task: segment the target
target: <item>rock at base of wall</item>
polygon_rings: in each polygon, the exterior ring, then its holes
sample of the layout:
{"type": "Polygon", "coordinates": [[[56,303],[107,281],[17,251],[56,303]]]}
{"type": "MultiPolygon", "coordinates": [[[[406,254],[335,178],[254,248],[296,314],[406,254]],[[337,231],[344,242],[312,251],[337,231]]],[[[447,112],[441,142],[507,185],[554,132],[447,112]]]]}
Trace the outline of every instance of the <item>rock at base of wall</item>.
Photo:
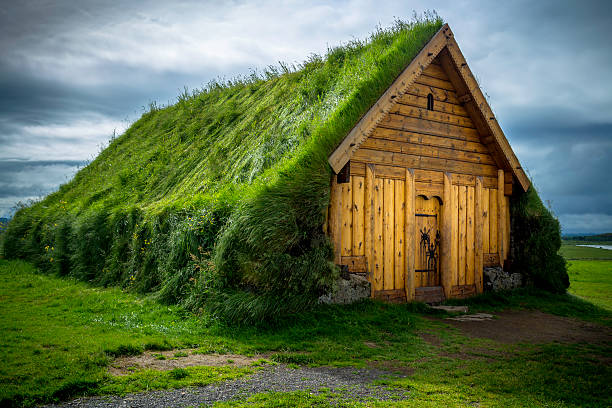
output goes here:
{"type": "Polygon", "coordinates": [[[496,292],[498,291],[511,290],[520,287],[522,284],[522,275],[519,273],[509,273],[505,271],[500,267],[488,267],[484,269],[483,277],[484,279],[484,290],[496,292]]]}
{"type": "Polygon", "coordinates": [[[353,274],[348,274],[348,276],[340,278],[336,283],[336,290],[332,293],[322,295],[319,299],[319,303],[334,304],[350,304],[366,298],[369,298],[371,293],[371,284],[365,277],[353,274]]]}

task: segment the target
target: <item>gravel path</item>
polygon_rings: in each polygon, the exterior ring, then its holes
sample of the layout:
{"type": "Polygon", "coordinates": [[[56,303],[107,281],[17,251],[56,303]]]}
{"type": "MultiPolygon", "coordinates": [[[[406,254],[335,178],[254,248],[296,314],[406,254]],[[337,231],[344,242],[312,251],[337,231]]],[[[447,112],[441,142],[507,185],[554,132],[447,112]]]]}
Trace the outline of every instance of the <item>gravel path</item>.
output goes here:
{"type": "Polygon", "coordinates": [[[371,385],[371,381],[394,375],[388,372],[372,369],[357,369],[349,367],[338,368],[320,367],[313,368],[305,367],[293,369],[281,365],[264,369],[246,378],[206,386],[132,394],[122,397],[110,396],[81,398],[60,404],[45,406],[62,408],[75,407],[100,408],[115,407],[185,407],[205,405],[210,405],[218,401],[240,400],[260,392],[310,390],[314,392],[322,388],[327,388],[347,398],[362,400],[373,398],[380,400],[394,400],[407,398],[407,394],[403,391],[388,390],[383,387],[371,385]]]}

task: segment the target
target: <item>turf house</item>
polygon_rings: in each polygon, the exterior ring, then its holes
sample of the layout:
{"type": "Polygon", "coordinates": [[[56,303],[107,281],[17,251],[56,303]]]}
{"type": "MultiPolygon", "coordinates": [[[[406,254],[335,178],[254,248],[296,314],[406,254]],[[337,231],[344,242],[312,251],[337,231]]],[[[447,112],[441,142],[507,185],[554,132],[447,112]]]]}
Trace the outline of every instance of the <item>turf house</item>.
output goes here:
{"type": "Polygon", "coordinates": [[[500,266],[508,259],[510,236],[510,199],[513,191],[527,192],[529,181],[498,124],[464,58],[449,27],[445,25],[432,38],[332,153],[329,158],[330,165],[338,175],[332,182],[329,231],[334,243],[336,264],[348,266],[349,271],[366,273],[372,285],[372,296],[386,300],[439,300],[469,296],[483,291],[483,266],[500,266]]]}
{"type": "Polygon", "coordinates": [[[564,261],[557,253],[560,244],[559,223],[541,202],[504,135],[454,39],[451,29],[435,15],[375,31],[369,38],[329,49],[325,56],[313,55],[297,68],[285,65],[181,94],[176,103],[161,107],[153,102],[146,112],[70,181],[42,200],[18,210],[1,239],[4,257],[30,259],[43,271],[74,277],[100,285],[118,285],[132,291],[151,294],[163,302],[181,304],[192,310],[206,310],[233,321],[264,322],[314,306],[321,295],[333,290],[342,271],[364,275],[371,282],[371,297],[385,301],[434,301],[472,296],[483,291],[483,267],[497,265],[522,272],[526,283],[560,293],[568,286],[564,261]]]}

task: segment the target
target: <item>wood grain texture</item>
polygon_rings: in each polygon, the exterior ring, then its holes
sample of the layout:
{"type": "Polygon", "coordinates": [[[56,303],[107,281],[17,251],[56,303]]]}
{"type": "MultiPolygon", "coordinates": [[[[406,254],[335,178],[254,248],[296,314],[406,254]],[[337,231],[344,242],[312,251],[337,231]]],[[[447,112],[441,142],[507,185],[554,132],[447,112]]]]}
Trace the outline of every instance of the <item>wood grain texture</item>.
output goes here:
{"type": "Polygon", "coordinates": [[[475,211],[474,228],[474,252],[475,256],[474,265],[474,282],[476,293],[483,293],[483,218],[484,214],[483,203],[483,186],[482,179],[478,178],[476,182],[474,202],[475,211]]]}
{"type": "Polygon", "coordinates": [[[395,225],[394,228],[394,250],[395,254],[394,267],[394,278],[395,282],[394,287],[396,289],[404,289],[405,285],[405,254],[404,250],[405,228],[405,180],[394,180],[395,201],[394,208],[395,213],[394,218],[395,225]]]}
{"type": "Polygon", "coordinates": [[[423,70],[423,74],[432,77],[448,81],[448,77],[444,71],[441,66],[432,64],[431,64],[423,70]]]}
{"type": "Polygon", "coordinates": [[[510,228],[511,228],[510,217],[510,198],[507,196],[505,196],[505,225],[506,227],[504,231],[504,239],[505,257],[503,261],[507,260],[509,256],[510,250],[510,237],[511,233],[510,228]]]}
{"type": "Polygon", "coordinates": [[[498,209],[498,248],[500,263],[505,259],[505,250],[504,246],[506,222],[505,221],[505,209],[504,180],[504,171],[500,169],[498,172],[498,187],[497,191],[498,209]]]}
{"type": "Polygon", "coordinates": [[[406,131],[399,129],[387,128],[380,124],[374,131],[371,137],[375,138],[399,141],[435,147],[440,147],[469,152],[489,154],[488,148],[480,142],[468,141],[460,139],[431,135],[423,133],[406,131]]]}
{"type": "Polygon", "coordinates": [[[443,195],[441,231],[441,281],[445,291],[446,297],[450,297],[450,290],[452,283],[452,237],[452,196],[453,192],[452,177],[450,173],[444,173],[443,195]]]}
{"type": "Polygon", "coordinates": [[[453,138],[475,142],[480,142],[478,131],[476,129],[442,123],[437,122],[420,118],[415,118],[394,113],[390,113],[381,118],[380,125],[387,128],[427,134],[453,138]]]}
{"type": "Polygon", "coordinates": [[[464,162],[460,161],[430,157],[425,157],[413,155],[368,149],[364,148],[360,148],[353,156],[354,160],[368,163],[392,166],[398,166],[410,168],[439,171],[446,171],[479,176],[496,177],[497,173],[497,167],[490,165],[464,162]]]}
{"type": "Polygon", "coordinates": [[[374,186],[374,241],[373,245],[374,249],[374,287],[373,285],[374,290],[382,290],[383,288],[384,249],[383,236],[383,183],[382,179],[376,177],[374,186]]]}
{"type": "Polygon", "coordinates": [[[365,173],[364,182],[365,186],[364,193],[365,198],[364,201],[364,219],[365,251],[368,269],[368,278],[373,288],[374,260],[374,248],[373,244],[374,240],[374,216],[375,212],[374,193],[375,190],[374,165],[367,165],[365,168],[365,173]]]}
{"type": "Polygon", "coordinates": [[[478,153],[462,151],[449,148],[428,146],[415,143],[370,137],[363,143],[361,148],[365,148],[375,150],[402,153],[427,157],[433,157],[475,163],[480,163],[484,164],[495,165],[493,158],[487,153],[478,153]]]}
{"type": "Polygon", "coordinates": [[[458,282],[459,246],[459,186],[453,185],[452,188],[452,215],[451,213],[452,239],[451,265],[452,279],[451,284],[455,284],[458,282]]]}
{"type": "Polygon", "coordinates": [[[406,93],[411,95],[425,97],[430,93],[433,95],[435,103],[439,102],[443,102],[460,106],[462,104],[459,100],[455,91],[443,89],[438,87],[414,82],[408,89],[406,93]]]}
{"type": "Polygon", "coordinates": [[[341,256],[351,256],[352,254],[352,203],[352,192],[351,183],[341,183],[341,198],[342,202],[341,209],[341,221],[342,225],[341,238],[341,256]]]}
{"type": "Polygon", "coordinates": [[[380,120],[381,116],[388,112],[397,102],[398,97],[406,93],[407,89],[414,83],[414,81],[431,62],[447,43],[446,33],[450,30],[446,23],[432,38],[385,92],[378,100],[359,121],[329,157],[328,162],[337,174],[350,159],[353,153],[365,139],[369,136],[380,120]]]}
{"type": "Polygon", "coordinates": [[[350,256],[346,257],[344,255],[341,259],[341,265],[346,265],[351,273],[367,273],[367,262],[365,256],[350,256]]]}
{"type": "Polygon", "coordinates": [[[365,189],[365,178],[358,176],[351,177],[352,181],[353,204],[352,213],[353,220],[352,221],[352,231],[353,235],[352,244],[352,256],[358,256],[365,255],[365,213],[364,209],[365,189]]]}
{"type": "Polygon", "coordinates": [[[489,215],[490,209],[490,188],[483,188],[482,198],[483,220],[483,253],[490,253],[490,219],[489,215]]]}
{"type": "Polygon", "coordinates": [[[470,297],[476,294],[476,290],[475,285],[456,285],[458,286],[453,286],[451,290],[451,297],[454,298],[459,299],[463,299],[469,297],[470,297]]]}
{"type": "Polygon", "coordinates": [[[396,114],[404,116],[417,118],[447,124],[471,128],[475,129],[475,125],[469,117],[466,117],[449,113],[444,113],[433,110],[429,110],[426,108],[415,107],[402,104],[396,104],[390,111],[391,114],[396,114]]]}
{"type": "Polygon", "coordinates": [[[475,187],[466,186],[467,192],[466,233],[466,268],[465,285],[474,285],[475,265],[475,241],[474,224],[475,202],[475,187]]]}
{"type": "Polygon", "coordinates": [[[489,267],[500,266],[499,255],[498,253],[487,253],[483,254],[483,259],[484,267],[489,267]]]}
{"type": "Polygon", "coordinates": [[[466,223],[467,215],[467,187],[463,186],[458,186],[458,254],[457,279],[457,285],[465,285],[466,271],[466,255],[467,227],[466,223]]]}
{"type": "Polygon", "coordinates": [[[414,180],[415,178],[413,169],[405,169],[405,201],[406,205],[405,218],[405,263],[406,267],[405,278],[405,290],[407,302],[414,299],[415,285],[415,219],[414,215],[415,209],[415,195],[414,180]]]}
{"type": "Polygon", "coordinates": [[[341,187],[336,181],[336,177],[332,174],[332,180],[329,215],[329,233],[334,246],[334,260],[335,264],[340,264],[341,260],[341,250],[342,246],[341,237],[341,224],[342,226],[341,217],[341,187]]]}
{"type": "Polygon", "coordinates": [[[394,180],[390,179],[383,179],[383,206],[384,210],[383,221],[383,239],[384,251],[383,260],[384,279],[383,290],[390,290],[394,289],[394,265],[395,259],[394,244],[394,218],[395,212],[394,207],[395,199],[394,180]]]}
{"type": "MultiPolygon", "coordinates": [[[[461,105],[439,100],[434,100],[434,111],[452,114],[465,117],[469,117],[469,115],[465,109],[461,105]]],[[[398,98],[398,103],[407,106],[412,106],[427,109],[427,95],[419,95],[407,93],[398,98]]]]}
{"type": "Polygon", "coordinates": [[[498,210],[497,189],[490,189],[489,192],[489,243],[489,253],[498,253],[498,238],[499,240],[498,231],[498,210]]]}
{"type": "Polygon", "coordinates": [[[421,75],[416,79],[415,83],[431,86],[441,89],[452,91],[456,91],[454,87],[448,80],[444,80],[437,78],[431,77],[427,75],[421,75]]]}

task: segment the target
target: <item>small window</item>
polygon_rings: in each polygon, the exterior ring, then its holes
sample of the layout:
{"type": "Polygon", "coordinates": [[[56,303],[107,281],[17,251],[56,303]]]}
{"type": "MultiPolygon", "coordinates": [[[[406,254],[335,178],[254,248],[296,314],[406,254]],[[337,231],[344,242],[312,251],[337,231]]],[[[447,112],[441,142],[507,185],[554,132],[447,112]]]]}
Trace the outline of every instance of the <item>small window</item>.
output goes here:
{"type": "Polygon", "coordinates": [[[429,93],[427,96],[427,110],[433,111],[434,107],[434,101],[433,94],[429,93]]]}

